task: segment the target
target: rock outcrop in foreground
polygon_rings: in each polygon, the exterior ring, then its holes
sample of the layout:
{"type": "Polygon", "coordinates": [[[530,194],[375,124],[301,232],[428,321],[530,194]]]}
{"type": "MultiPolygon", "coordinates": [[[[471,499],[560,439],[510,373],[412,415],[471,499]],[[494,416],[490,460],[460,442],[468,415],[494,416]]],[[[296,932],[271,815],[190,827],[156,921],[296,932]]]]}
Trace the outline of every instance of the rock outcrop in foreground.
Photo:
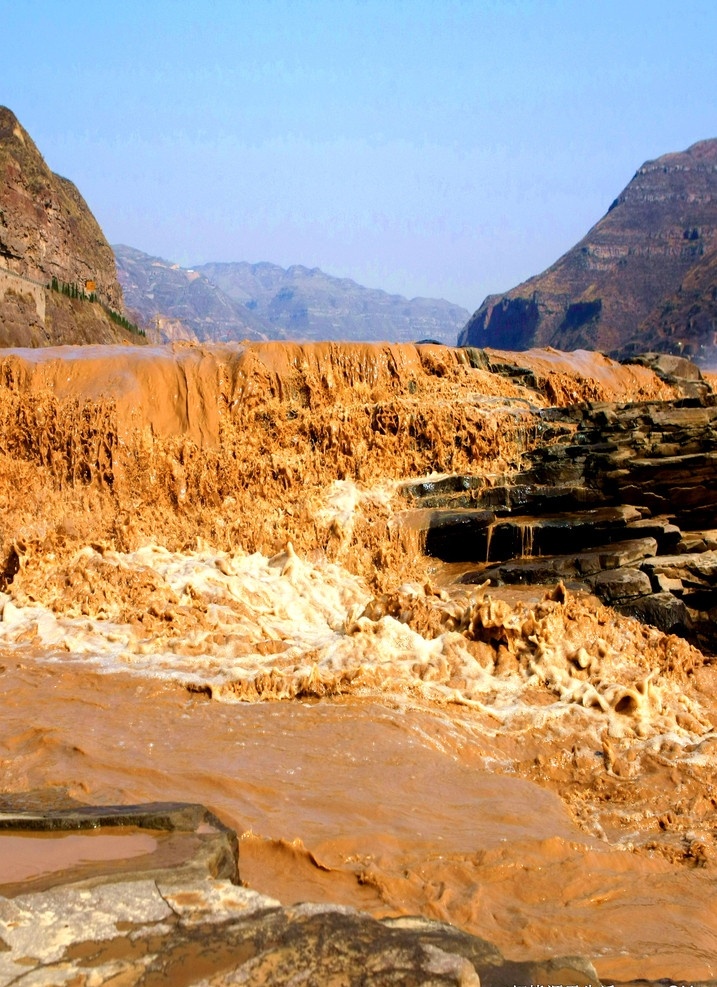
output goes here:
{"type": "Polygon", "coordinates": [[[669,154],[644,164],[603,217],[583,239],[547,270],[503,294],[488,296],[463,330],[458,344],[516,350],[549,345],[564,350],[585,348],[614,353],[636,353],[651,349],[708,361],[715,348],[714,293],[717,286],[714,276],[717,241],[717,139],[697,143],[684,152],[669,154]]]}
{"type": "MultiPolygon", "coordinates": [[[[544,442],[526,453],[520,470],[508,476],[483,477],[467,476],[405,485],[406,493],[418,509],[430,509],[419,523],[425,528],[427,552],[449,562],[484,560],[484,564],[463,576],[465,583],[516,584],[550,584],[560,580],[593,592],[621,613],[687,638],[708,654],[717,654],[717,411],[717,399],[695,366],[684,359],[656,354],[639,359],[682,390],[682,398],[674,402],[591,403],[575,407],[552,408],[539,412],[544,442]]],[[[486,353],[492,370],[524,382],[535,377],[530,354],[486,353]]]]}
{"type": "Polygon", "coordinates": [[[122,329],[108,314],[108,309],[120,315],[123,309],[122,291],[117,278],[113,253],[92,213],[74,184],[49,169],[31,138],[8,108],[0,107],[0,346],[36,346],[75,343],[138,341],[137,336],[122,329]]]}
{"type": "Polygon", "coordinates": [[[100,984],[151,985],[180,983],[189,987],[227,987],[231,984],[282,987],[287,984],[370,983],[374,985],[496,987],[509,983],[570,983],[580,987],[599,983],[591,963],[575,956],[534,963],[507,961],[492,944],[445,924],[416,917],[376,920],[349,907],[303,904],[283,908],[278,901],[239,885],[236,837],[202,806],[160,805],[83,808],[52,813],[0,813],[0,846],[17,831],[27,837],[45,832],[84,834],[88,844],[99,835],[117,833],[130,843],[133,835],[121,828],[131,824],[156,840],[160,849],[138,862],[124,861],[124,874],[113,873],[112,864],[96,863],[92,875],[62,874],[42,893],[16,884],[9,897],[0,896],[0,984],[31,983],[36,987],[89,987],[100,984]],[[165,853],[162,860],[162,844],[184,838],[184,852],[165,853]]]}

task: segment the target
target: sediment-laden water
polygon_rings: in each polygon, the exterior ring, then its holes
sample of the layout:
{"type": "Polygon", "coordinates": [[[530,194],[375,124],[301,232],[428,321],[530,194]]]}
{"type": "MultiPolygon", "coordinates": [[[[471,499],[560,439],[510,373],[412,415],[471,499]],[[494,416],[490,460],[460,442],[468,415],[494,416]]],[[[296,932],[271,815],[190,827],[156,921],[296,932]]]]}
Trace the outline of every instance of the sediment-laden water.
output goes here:
{"type": "Polygon", "coordinates": [[[682,640],[617,615],[590,595],[557,585],[520,591],[455,583],[452,568],[422,555],[420,533],[407,522],[400,480],[457,471],[509,476],[525,451],[546,440],[536,410],[580,400],[670,399],[675,393],[643,367],[619,368],[597,355],[535,355],[530,386],[485,370],[477,355],[434,347],[285,346],[270,344],[245,347],[12,351],[0,359],[0,500],[4,515],[0,647],[4,703],[0,739],[4,794],[105,803],[173,799],[203,802],[241,834],[240,871],[245,883],[285,901],[314,900],[352,904],[376,915],[419,914],[448,921],[493,942],[515,960],[579,953],[591,957],[603,980],[717,978],[717,914],[715,907],[715,671],[700,652],[682,640]]]}

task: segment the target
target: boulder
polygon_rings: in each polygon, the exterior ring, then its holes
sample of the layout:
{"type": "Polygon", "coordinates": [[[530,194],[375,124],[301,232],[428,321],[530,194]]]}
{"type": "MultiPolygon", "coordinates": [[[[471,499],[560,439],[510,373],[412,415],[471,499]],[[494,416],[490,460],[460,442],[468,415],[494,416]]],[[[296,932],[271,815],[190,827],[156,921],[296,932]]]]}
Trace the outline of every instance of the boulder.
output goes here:
{"type": "Polygon", "coordinates": [[[688,609],[685,604],[670,593],[660,592],[641,597],[627,602],[621,603],[615,607],[621,614],[637,618],[642,622],[653,626],[666,633],[670,633],[688,637],[693,629],[693,622],[688,609]]]}
{"type": "Polygon", "coordinates": [[[27,982],[39,987],[57,987],[61,984],[86,987],[97,984],[181,984],[185,987],[223,987],[240,983],[248,987],[283,987],[287,984],[367,984],[409,987],[502,987],[506,984],[568,983],[583,987],[600,983],[590,961],[575,956],[526,963],[507,960],[489,943],[449,925],[420,918],[378,920],[350,908],[326,904],[302,904],[288,907],[246,888],[210,879],[186,883],[142,881],[113,883],[89,890],[72,887],[0,901],[0,983],[27,982]]]}
{"type": "Polygon", "coordinates": [[[643,571],[630,567],[606,570],[588,578],[588,583],[598,597],[608,604],[618,603],[651,594],[652,586],[649,578],[643,571]]]}

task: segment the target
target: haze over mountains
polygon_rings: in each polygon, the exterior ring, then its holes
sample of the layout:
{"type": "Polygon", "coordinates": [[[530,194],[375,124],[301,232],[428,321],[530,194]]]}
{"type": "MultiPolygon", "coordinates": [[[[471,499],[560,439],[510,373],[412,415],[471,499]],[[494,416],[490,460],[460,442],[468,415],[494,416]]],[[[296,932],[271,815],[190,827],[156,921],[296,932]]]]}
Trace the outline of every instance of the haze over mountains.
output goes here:
{"type": "Polygon", "coordinates": [[[301,266],[285,269],[270,263],[207,264],[192,271],[129,247],[117,247],[115,256],[84,199],[72,182],[53,173],[11,110],[0,107],[0,346],[38,346],[68,343],[144,342],[143,338],[119,326],[126,305],[154,330],[153,336],[162,341],[178,339],[204,341],[282,339],[321,340],[404,341],[428,338],[451,344],[470,313],[448,301],[417,298],[410,300],[301,266]]]}
{"type": "Polygon", "coordinates": [[[147,324],[157,329],[162,338],[209,340],[271,339],[379,341],[408,341],[429,338],[452,345],[469,314],[465,309],[444,300],[420,298],[409,299],[359,285],[351,279],[334,277],[318,269],[295,265],[286,269],[271,263],[209,263],[188,269],[123,245],[114,246],[119,277],[128,306],[147,324]]]}
{"type": "Polygon", "coordinates": [[[717,139],[706,140],[644,164],[601,219],[583,239],[545,271],[503,294],[489,296],[474,315],[448,301],[424,298],[408,299],[298,265],[285,269],[272,263],[208,263],[189,269],[125,245],[111,248],[77,188],[68,180],[53,173],[11,110],[0,108],[0,345],[40,346],[61,343],[144,341],[120,326],[125,304],[156,340],[219,341],[281,339],[403,342],[430,339],[460,345],[520,350],[549,345],[563,350],[596,349],[621,357],[649,350],[680,354],[704,364],[717,361],[717,139]]]}
{"type": "Polygon", "coordinates": [[[717,139],[701,141],[683,152],[668,154],[644,164],[612,204],[604,217],[570,250],[547,270],[505,293],[487,297],[459,337],[459,344],[519,350],[548,345],[565,350],[596,349],[622,355],[649,349],[682,354],[704,362],[712,358],[717,332],[717,305],[717,139]]]}

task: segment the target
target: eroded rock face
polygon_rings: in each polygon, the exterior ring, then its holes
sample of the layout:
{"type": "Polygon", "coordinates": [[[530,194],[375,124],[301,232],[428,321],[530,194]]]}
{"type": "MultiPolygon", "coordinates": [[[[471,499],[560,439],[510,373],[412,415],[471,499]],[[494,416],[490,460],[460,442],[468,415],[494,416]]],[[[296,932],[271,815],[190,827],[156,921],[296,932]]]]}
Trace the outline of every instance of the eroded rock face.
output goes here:
{"type": "MultiPolygon", "coordinates": [[[[663,631],[682,635],[710,654],[717,653],[714,619],[717,614],[717,557],[714,525],[717,512],[717,402],[696,367],[680,357],[651,355],[640,360],[679,388],[686,397],[674,402],[604,403],[539,411],[545,442],[524,455],[522,470],[493,478],[447,477],[436,483],[405,484],[404,493],[416,508],[413,524],[425,532],[425,552],[449,562],[476,562],[478,566],[461,577],[467,583],[547,585],[558,580],[590,589],[606,603],[663,631]]],[[[509,376],[524,371],[506,363],[501,371],[509,376]]]]}
{"type": "Polygon", "coordinates": [[[680,353],[705,354],[705,360],[710,366],[714,366],[717,343],[717,248],[704,254],[697,264],[689,270],[675,292],[667,298],[662,298],[644,321],[635,340],[631,342],[630,348],[661,348],[669,352],[680,353]]]}
{"type": "MultiPolygon", "coordinates": [[[[567,350],[584,348],[615,352],[627,346],[633,352],[653,348],[702,358],[713,345],[714,328],[709,318],[713,300],[700,305],[701,319],[687,313],[682,321],[674,319],[682,309],[675,295],[684,279],[717,248],[717,139],[699,142],[682,153],[669,154],[644,164],[598,223],[552,267],[502,295],[488,296],[460,335],[459,344],[521,350],[548,345],[567,350]],[[650,328],[649,343],[644,334],[650,328]]],[[[696,289],[701,298],[714,292],[713,265],[685,290],[693,295],[696,289]]]]}
{"type": "Polygon", "coordinates": [[[98,297],[117,310],[122,308],[122,294],[117,278],[112,250],[76,186],[70,181],[50,171],[33,141],[10,110],[3,107],[0,111],[0,166],[3,180],[0,186],[0,264],[15,273],[46,283],[54,276],[61,281],[83,284],[88,280],[96,282],[98,297]]]}
{"type": "Polygon", "coordinates": [[[32,346],[77,342],[112,342],[128,336],[108,318],[101,305],[121,313],[123,308],[122,290],[117,279],[113,253],[93,215],[75,185],[49,169],[31,138],[8,108],[0,107],[0,328],[0,345],[32,346]],[[52,279],[96,294],[99,304],[85,302],[46,290],[52,279]]]}

